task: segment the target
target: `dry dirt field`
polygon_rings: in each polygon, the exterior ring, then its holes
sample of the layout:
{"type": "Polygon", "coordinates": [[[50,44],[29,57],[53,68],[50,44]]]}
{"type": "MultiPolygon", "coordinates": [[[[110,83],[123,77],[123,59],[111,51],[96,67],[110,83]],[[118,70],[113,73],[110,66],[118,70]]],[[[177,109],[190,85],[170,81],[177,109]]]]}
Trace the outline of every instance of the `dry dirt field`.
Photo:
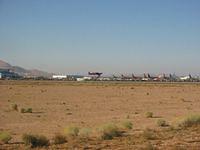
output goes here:
{"type": "Polygon", "coordinates": [[[51,81],[0,81],[0,131],[7,131],[11,133],[12,139],[8,144],[1,144],[0,149],[26,149],[21,138],[24,133],[42,134],[51,139],[57,133],[62,133],[64,128],[69,125],[74,125],[80,127],[85,127],[95,129],[104,124],[109,122],[118,123],[125,120],[130,120],[133,124],[133,129],[129,131],[125,136],[115,138],[112,140],[101,140],[92,138],[87,140],[74,139],[62,145],[51,145],[43,149],[152,149],[200,149],[200,127],[193,127],[188,129],[178,130],[171,130],[167,127],[162,128],[157,126],[157,119],[165,119],[169,125],[175,125],[183,118],[191,114],[200,114],[200,83],[145,83],[123,82],[91,82],[83,83],[79,82],[51,81]],[[141,132],[147,128],[151,128],[153,133],[154,131],[157,138],[149,140],[142,139],[141,132]],[[32,108],[33,113],[22,113],[11,109],[11,104],[17,104],[19,108],[32,108]],[[153,117],[149,118],[145,117],[147,112],[153,112],[153,117]]]}

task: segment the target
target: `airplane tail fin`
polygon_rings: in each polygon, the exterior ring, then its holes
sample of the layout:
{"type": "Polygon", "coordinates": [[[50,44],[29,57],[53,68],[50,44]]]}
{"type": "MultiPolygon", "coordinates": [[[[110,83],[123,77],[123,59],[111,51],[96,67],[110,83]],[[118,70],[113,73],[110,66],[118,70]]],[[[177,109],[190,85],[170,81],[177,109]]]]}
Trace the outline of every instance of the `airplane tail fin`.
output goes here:
{"type": "Polygon", "coordinates": [[[146,74],[144,72],[144,78],[147,78],[146,74]]]}
{"type": "Polygon", "coordinates": [[[135,78],[134,74],[132,74],[132,78],[135,78]]]}
{"type": "Polygon", "coordinates": [[[150,74],[148,72],[148,78],[151,78],[150,74]]]}

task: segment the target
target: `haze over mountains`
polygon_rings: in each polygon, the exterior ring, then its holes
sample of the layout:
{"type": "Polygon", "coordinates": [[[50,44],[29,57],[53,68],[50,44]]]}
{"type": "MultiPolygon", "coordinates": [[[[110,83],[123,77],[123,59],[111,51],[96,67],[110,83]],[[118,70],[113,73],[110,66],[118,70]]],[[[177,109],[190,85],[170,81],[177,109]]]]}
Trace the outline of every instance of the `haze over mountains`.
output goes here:
{"type": "Polygon", "coordinates": [[[28,77],[41,77],[39,76],[46,77],[50,77],[53,75],[50,73],[46,72],[35,69],[33,69],[29,70],[19,66],[13,66],[10,64],[2,60],[0,60],[0,69],[9,69],[18,74],[21,76],[28,77]]]}

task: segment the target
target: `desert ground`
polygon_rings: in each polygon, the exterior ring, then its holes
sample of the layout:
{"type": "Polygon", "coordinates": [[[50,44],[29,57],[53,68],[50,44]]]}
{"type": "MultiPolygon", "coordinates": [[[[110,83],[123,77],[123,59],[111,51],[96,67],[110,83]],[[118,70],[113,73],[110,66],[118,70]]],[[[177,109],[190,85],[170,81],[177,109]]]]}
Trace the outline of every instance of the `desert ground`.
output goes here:
{"type": "Polygon", "coordinates": [[[88,140],[74,140],[61,145],[51,145],[47,147],[43,147],[40,149],[149,149],[152,147],[155,149],[200,149],[200,127],[196,126],[188,129],[178,130],[170,130],[171,126],[174,126],[183,118],[192,114],[200,114],[200,83],[145,83],[123,82],[78,82],[56,81],[1,81],[0,83],[0,131],[6,131],[10,133],[12,137],[8,144],[1,144],[0,149],[26,149],[21,138],[24,133],[40,134],[44,135],[50,139],[57,133],[62,133],[64,128],[69,125],[90,128],[94,130],[103,124],[111,122],[118,124],[122,121],[127,120],[133,123],[133,129],[127,132],[125,136],[117,137],[112,140],[101,140],[92,138],[88,140]],[[151,129],[157,137],[156,139],[145,140],[139,135],[147,128],[151,129]],[[32,108],[33,113],[23,113],[11,109],[11,104],[17,104],[18,108],[32,108]],[[158,127],[157,122],[158,119],[164,119],[170,126],[168,127],[158,127]],[[153,112],[153,117],[149,118],[145,117],[147,112],[153,112]]]}

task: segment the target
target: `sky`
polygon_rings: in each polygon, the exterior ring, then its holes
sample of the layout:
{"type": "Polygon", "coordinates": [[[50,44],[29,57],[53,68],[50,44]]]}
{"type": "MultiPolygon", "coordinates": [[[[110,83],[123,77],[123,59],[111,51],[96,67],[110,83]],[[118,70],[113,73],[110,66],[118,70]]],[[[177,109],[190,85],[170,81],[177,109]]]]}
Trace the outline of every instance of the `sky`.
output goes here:
{"type": "Polygon", "coordinates": [[[195,75],[200,74],[200,0],[0,0],[0,59],[8,62],[13,65],[17,65],[29,69],[38,69],[54,73],[71,74],[83,74],[89,71],[99,71],[105,74],[126,73],[126,74],[133,73],[138,74],[146,72],[157,74],[162,73],[193,74],[195,75]]]}

